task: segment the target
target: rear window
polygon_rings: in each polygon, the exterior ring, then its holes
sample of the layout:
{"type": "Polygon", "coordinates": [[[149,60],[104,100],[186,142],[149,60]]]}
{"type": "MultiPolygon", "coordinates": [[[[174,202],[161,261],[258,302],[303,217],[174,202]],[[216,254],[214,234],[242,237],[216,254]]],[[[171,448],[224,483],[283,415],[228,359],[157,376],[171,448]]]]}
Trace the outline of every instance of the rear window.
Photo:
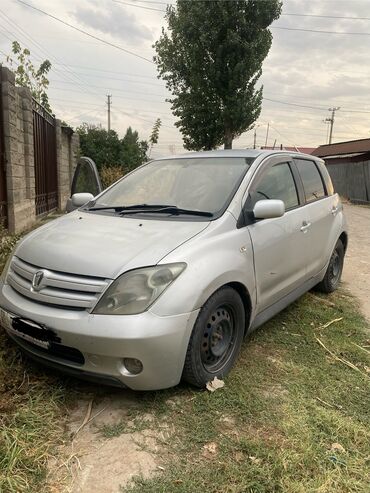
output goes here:
{"type": "Polygon", "coordinates": [[[334,187],[329,173],[327,168],[324,164],[320,164],[319,167],[321,174],[325,184],[326,190],[327,195],[333,195],[334,193],[334,187]]]}
{"type": "Polygon", "coordinates": [[[313,161],[297,159],[295,161],[301,177],[303,184],[306,200],[306,202],[312,202],[321,198],[325,197],[326,193],[325,192],[323,181],[320,173],[316,165],[313,161]]]}

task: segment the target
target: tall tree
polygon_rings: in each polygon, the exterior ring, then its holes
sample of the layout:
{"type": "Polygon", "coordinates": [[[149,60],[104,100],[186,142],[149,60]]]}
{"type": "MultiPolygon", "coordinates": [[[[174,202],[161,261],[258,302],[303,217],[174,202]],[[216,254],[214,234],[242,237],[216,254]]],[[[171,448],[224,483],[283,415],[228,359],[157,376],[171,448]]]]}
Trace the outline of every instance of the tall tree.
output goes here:
{"type": "Polygon", "coordinates": [[[233,1],[213,0],[200,0],[196,1],[178,0],[176,6],[168,6],[166,15],[168,30],[162,29],[162,35],[154,46],[157,54],[154,58],[159,70],[159,76],[165,80],[167,87],[172,93],[172,111],[179,120],[175,123],[183,134],[185,146],[189,150],[211,149],[223,144],[227,148],[231,148],[233,139],[252,127],[261,112],[262,88],[256,89],[256,84],[262,72],[262,64],[268,53],[272,42],[272,35],[268,28],[272,21],[278,18],[281,12],[281,0],[237,0],[233,1]]]}
{"type": "Polygon", "coordinates": [[[12,54],[16,59],[16,61],[9,55],[7,59],[11,66],[16,62],[17,66],[14,70],[15,76],[15,81],[18,85],[29,88],[33,96],[47,111],[51,112],[47,91],[49,84],[47,76],[51,68],[51,64],[49,60],[44,60],[37,69],[31,61],[31,54],[30,50],[26,48],[22,48],[18,41],[13,41],[12,46],[12,54]]]}

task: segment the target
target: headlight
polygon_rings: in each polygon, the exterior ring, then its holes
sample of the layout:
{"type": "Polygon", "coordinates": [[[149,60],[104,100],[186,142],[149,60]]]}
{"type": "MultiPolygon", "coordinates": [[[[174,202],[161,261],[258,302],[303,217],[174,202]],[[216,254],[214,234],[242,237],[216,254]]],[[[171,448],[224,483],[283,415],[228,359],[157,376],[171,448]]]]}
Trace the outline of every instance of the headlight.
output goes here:
{"type": "Polygon", "coordinates": [[[174,264],[161,265],[133,270],[122,275],[115,281],[111,285],[103,295],[93,311],[94,314],[115,315],[127,315],[138,314],[146,311],[165,290],[181,273],[186,267],[186,263],[172,263],[174,264]]]}

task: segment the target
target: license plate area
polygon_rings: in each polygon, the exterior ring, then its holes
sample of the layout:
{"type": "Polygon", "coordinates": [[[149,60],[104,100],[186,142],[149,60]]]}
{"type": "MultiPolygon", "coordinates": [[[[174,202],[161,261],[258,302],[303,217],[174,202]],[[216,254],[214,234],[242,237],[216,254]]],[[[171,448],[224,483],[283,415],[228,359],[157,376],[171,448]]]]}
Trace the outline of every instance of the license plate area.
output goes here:
{"type": "Polygon", "coordinates": [[[7,331],[16,336],[43,348],[45,349],[49,349],[52,343],[60,343],[61,339],[57,336],[55,332],[43,325],[28,319],[11,314],[1,309],[0,310],[0,320],[1,324],[7,331]]]}

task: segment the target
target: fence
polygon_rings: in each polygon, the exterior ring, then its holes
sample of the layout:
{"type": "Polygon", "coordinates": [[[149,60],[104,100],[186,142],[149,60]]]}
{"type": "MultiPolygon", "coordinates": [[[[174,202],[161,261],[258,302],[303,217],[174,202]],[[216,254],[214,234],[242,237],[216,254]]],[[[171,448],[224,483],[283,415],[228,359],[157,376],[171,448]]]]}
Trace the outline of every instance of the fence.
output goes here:
{"type": "Polygon", "coordinates": [[[370,152],[361,156],[357,156],[339,159],[327,159],[325,160],[328,170],[333,182],[335,190],[343,197],[348,199],[355,203],[370,204],[370,152]]]}
{"type": "Polygon", "coordinates": [[[36,102],[32,98],[29,89],[15,86],[15,76],[10,70],[0,65],[0,137],[3,136],[3,141],[0,141],[0,219],[6,220],[9,232],[19,232],[33,225],[36,218],[56,209],[63,209],[69,196],[73,172],[77,163],[79,147],[78,135],[70,128],[62,126],[61,122],[47,112],[36,102]]]}
{"type": "Polygon", "coordinates": [[[33,131],[34,153],[35,181],[35,190],[36,216],[42,215],[58,208],[58,191],[57,168],[56,131],[56,125],[55,118],[51,115],[38,103],[32,99],[33,113],[33,131]]]}

